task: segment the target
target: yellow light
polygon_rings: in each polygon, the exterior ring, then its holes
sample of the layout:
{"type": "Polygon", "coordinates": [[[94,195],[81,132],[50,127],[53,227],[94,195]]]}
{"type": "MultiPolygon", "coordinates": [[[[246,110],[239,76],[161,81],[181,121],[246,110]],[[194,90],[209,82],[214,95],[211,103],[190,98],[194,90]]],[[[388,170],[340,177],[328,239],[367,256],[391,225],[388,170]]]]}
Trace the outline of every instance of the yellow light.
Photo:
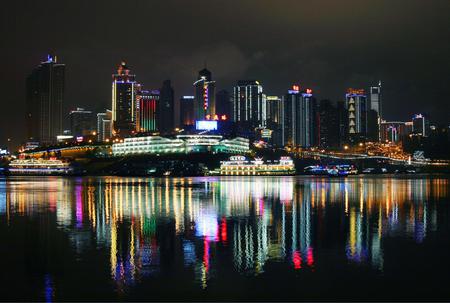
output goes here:
{"type": "Polygon", "coordinates": [[[348,150],[349,146],[347,145],[345,145],[344,148],[346,150],[348,150]]]}

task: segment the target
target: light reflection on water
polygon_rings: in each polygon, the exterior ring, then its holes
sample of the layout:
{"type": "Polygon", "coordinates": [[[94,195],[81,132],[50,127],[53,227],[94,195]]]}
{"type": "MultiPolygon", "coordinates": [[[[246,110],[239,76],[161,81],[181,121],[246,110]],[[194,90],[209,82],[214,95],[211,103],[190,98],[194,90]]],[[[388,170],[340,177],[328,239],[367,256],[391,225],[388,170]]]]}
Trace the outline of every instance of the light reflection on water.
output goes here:
{"type": "MultiPolygon", "coordinates": [[[[369,266],[383,274],[384,266],[383,239],[399,237],[409,239],[419,245],[432,233],[438,229],[438,201],[449,198],[449,178],[356,178],[336,179],[320,178],[264,177],[185,178],[159,179],[109,177],[97,178],[16,178],[2,180],[0,187],[0,214],[9,224],[14,224],[13,217],[20,216],[32,218],[47,214],[53,215],[55,227],[67,233],[74,250],[80,259],[90,249],[102,249],[108,251],[109,259],[110,277],[119,293],[125,293],[148,277],[157,277],[168,269],[162,265],[163,259],[193,272],[199,288],[207,289],[210,280],[219,276],[227,259],[235,272],[242,275],[256,276],[264,273],[268,262],[285,264],[293,271],[313,271],[322,263],[318,252],[324,247],[340,244],[348,264],[369,266]],[[335,228],[342,234],[343,243],[340,239],[329,239],[328,233],[335,234],[335,228]]],[[[47,274],[47,288],[50,280],[47,274]]],[[[49,221],[40,224],[53,224],[49,221]]]]}

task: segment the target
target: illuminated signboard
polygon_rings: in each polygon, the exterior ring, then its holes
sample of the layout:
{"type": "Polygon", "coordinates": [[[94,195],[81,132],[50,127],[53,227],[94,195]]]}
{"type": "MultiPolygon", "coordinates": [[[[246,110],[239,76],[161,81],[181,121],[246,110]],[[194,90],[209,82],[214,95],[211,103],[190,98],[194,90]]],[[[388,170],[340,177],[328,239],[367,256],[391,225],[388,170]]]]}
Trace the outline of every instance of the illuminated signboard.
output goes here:
{"type": "Polygon", "coordinates": [[[216,130],[218,129],[218,125],[217,121],[211,120],[199,120],[201,121],[196,121],[196,129],[199,130],[216,130]]]}

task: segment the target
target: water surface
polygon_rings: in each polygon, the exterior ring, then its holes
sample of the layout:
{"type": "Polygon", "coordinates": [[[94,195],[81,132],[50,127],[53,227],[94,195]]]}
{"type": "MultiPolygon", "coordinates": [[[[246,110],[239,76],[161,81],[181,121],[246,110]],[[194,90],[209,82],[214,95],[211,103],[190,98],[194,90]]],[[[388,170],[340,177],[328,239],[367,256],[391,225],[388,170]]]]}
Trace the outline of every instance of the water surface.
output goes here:
{"type": "Polygon", "coordinates": [[[339,179],[308,177],[255,177],[143,178],[101,177],[97,178],[43,177],[13,177],[0,179],[0,280],[2,300],[29,300],[52,301],[77,300],[349,300],[450,300],[450,196],[448,176],[417,176],[352,177],[339,179]]]}

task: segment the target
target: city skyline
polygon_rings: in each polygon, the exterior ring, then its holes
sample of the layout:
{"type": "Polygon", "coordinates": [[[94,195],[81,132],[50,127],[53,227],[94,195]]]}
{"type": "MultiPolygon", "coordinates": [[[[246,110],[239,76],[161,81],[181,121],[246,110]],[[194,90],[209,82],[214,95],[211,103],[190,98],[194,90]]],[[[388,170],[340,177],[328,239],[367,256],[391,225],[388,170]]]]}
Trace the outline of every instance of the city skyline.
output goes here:
{"type": "Polygon", "coordinates": [[[4,63],[9,75],[3,75],[1,83],[7,87],[4,97],[5,110],[11,114],[2,116],[1,125],[4,130],[9,125],[8,131],[0,134],[1,143],[9,136],[18,144],[25,130],[21,121],[22,114],[15,110],[15,104],[25,104],[24,78],[46,53],[56,53],[68,67],[65,112],[78,106],[97,111],[110,106],[109,76],[118,62],[125,59],[148,88],[159,88],[163,80],[171,78],[175,91],[175,101],[183,95],[192,95],[192,82],[205,60],[217,83],[217,89],[230,88],[238,79],[259,79],[269,95],[280,95],[294,82],[314,89],[320,99],[330,99],[334,102],[342,100],[342,91],[349,87],[369,87],[383,80],[383,95],[386,101],[383,111],[387,120],[405,120],[418,112],[426,113],[437,122],[448,123],[444,108],[449,108],[446,99],[449,61],[448,56],[448,20],[445,16],[449,3],[445,1],[436,1],[431,5],[416,1],[401,2],[394,5],[372,4],[350,1],[345,5],[339,5],[327,0],[320,4],[291,1],[280,3],[259,2],[256,6],[251,1],[241,4],[239,14],[245,14],[255,7],[256,11],[248,21],[237,19],[233,22],[209,22],[202,35],[194,35],[203,15],[208,20],[226,20],[235,12],[232,5],[211,2],[208,10],[199,3],[184,7],[171,0],[159,4],[138,2],[119,6],[125,14],[141,16],[151,11],[155,24],[159,24],[164,12],[172,13],[173,24],[152,27],[144,22],[144,18],[133,18],[128,27],[136,29],[125,34],[123,28],[116,31],[98,25],[106,22],[120,4],[113,0],[107,8],[93,2],[89,6],[81,4],[62,4],[51,1],[43,1],[38,4],[29,3],[25,14],[17,4],[8,3],[5,10],[16,16],[20,23],[5,17],[5,22],[12,29],[4,32],[5,47],[0,50],[4,58],[12,58],[4,63]],[[54,28],[56,35],[43,35],[45,28],[51,28],[48,17],[57,9],[56,21],[65,26],[54,28]],[[349,5],[359,12],[358,18],[346,18],[349,5]],[[80,25],[73,11],[79,11],[89,22],[80,25]],[[312,12],[294,20],[295,10],[312,12]],[[120,34],[126,42],[118,46],[115,38],[120,34]],[[141,40],[144,33],[146,37],[152,36],[151,42],[141,40]],[[142,43],[138,50],[132,46],[137,41],[142,43]],[[359,43],[346,43],[353,40],[359,43]]]}

